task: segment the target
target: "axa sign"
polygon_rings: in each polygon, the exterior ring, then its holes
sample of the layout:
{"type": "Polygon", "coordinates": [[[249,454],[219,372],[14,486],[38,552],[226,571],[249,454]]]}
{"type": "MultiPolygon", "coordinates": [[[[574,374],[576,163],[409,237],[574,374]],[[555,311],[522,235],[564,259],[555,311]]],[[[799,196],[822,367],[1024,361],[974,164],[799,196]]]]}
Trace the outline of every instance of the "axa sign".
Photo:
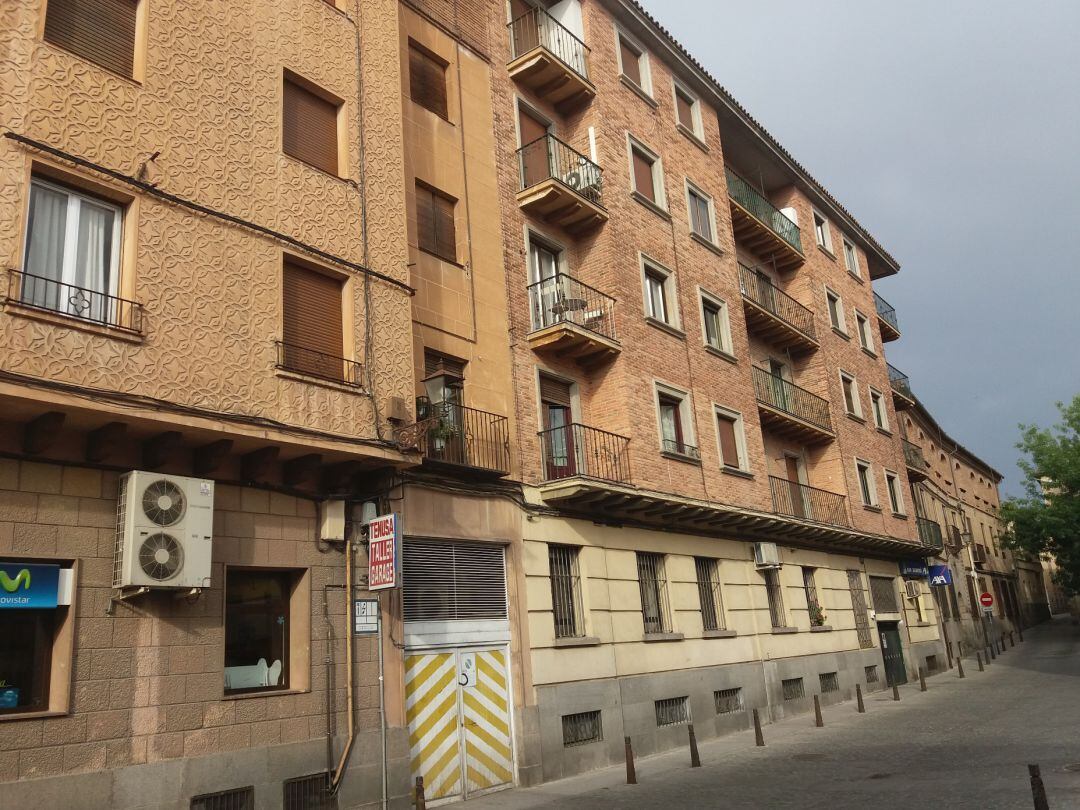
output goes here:
{"type": "Polygon", "coordinates": [[[929,582],[930,586],[944,586],[952,584],[952,576],[950,568],[946,565],[932,565],[929,569],[929,582]]]}
{"type": "Polygon", "coordinates": [[[0,562],[0,609],[19,608],[56,608],[58,603],[59,579],[59,566],[0,562]]]}

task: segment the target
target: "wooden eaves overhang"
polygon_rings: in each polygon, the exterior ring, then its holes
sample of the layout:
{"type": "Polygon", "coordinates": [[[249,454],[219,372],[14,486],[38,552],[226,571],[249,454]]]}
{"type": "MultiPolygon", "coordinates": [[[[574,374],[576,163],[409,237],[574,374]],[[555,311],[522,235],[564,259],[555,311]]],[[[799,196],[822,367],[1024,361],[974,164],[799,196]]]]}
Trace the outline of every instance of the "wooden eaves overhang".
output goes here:
{"type": "Polygon", "coordinates": [[[734,505],[695,499],[585,478],[571,478],[540,485],[539,494],[545,504],[556,508],[563,514],[602,523],[629,525],[675,532],[749,541],[763,541],[814,549],[893,558],[930,557],[936,552],[918,541],[859,531],[847,527],[794,518],[734,505]]]}

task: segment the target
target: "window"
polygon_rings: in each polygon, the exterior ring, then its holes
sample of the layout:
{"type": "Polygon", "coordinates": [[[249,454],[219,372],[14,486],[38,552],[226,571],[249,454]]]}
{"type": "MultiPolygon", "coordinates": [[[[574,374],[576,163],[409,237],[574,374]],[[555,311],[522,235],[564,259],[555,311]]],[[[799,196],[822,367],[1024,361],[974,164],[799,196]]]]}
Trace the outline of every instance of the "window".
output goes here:
{"type": "Polygon", "coordinates": [[[690,722],[690,714],[688,696],[676,697],[654,701],[656,721],[658,727],[686,724],[690,722]]]}
{"type": "Polygon", "coordinates": [[[865,682],[869,684],[878,682],[878,670],[877,665],[868,665],[864,667],[864,672],[865,682]]]}
{"type": "Polygon", "coordinates": [[[29,209],[20,301],[25,304],[87,320],[119,326],[130,326],[131,312],[120,307],[115,295],[119,285],[122,209],[114,203],[35,177],[31,180],[29,209]]]}
{"type": "MultiPolygon", "coordinates": [[[[4,608],[0,613],[5,655],[0,660],[0,716],[15,713],[45,711],[49,709],[53,643],[57,622],[57,609],[4,608]]],[[[16,575],[9,579],[17,589],[20,583],[19,572],[21,566],[5,567],[5,576],[10,572],[16,575]]]]}
{"type": "Polygon", "coordinates": [[[864,505],[874,507],[878,505],[875,487],[870,463],[862,460],[856,459],[856,468],[862,501],[864,505]]]}
{"type": "Polygon", "coordinates": [[[748,467],[746,455],[744,427],[741,414],[717,407],[716,411],[717,429],[720,448],[721,463],[726,468],[746,471],[748,467]]]}
{"type": "Polygon", "coordinates": [[[419,249],[447,261],[457,263],[455,214],[456,200],[445,194],[417,181],[415,189],[416,193],[417,236],[419,249]]]}
{"type": "Polygon", "coordinates": [[[121,76],[134,79],[134,57],[138,0],[48,0],[43,38],[47,41],[121,76]]]}
{"type": "Polygon", "coordinates": [[[601,713],[598,709],[569,715],[562,716],[563,742],[564,747],[570,747],[603,740],[601,713]]]}
{"type": "Polygon", "coordinates": [[[579,567],[579,548],[560,545],[549,545],[549,560],[553,613],[556,638],[571,638],[584,636],[584,625],[579,567]]]}
{"type": "Polygon", "coordinates": [[[726,302],[725,302],[700,290],[703,334],[705,345],[727,354],[731,354],[731,347],[730,326],[726,302]]]}
{"type": "Polygon", "coordinates": [[[341,102],[330,98],[328,94],[296,75],[286,71],[283,84],[283,151],[288,155],[330,174],[337,175],[339,162],[338,129],[338,112],[341,102]]]}
{"type": "Polygon", "coordinates": [[[446,70],[448,63],[410,39],[408,44],[409,62],[410,97],[416,103],[445,119],[448,117],[446,70]]]}
{"type": "Polygon", "coordinates": [[[638,552],[636,557],[645,634],[670,633],[670,622],[664,559],[662,554],[638,552]]]}
{"type": "Polygon", "coordinates": [[[712,199],[687,181],[687,198],[691,233],[711,244],[714,243],[714,227],[713,204],[712,199]]]}
{"type": "Polygon", "coordinates": [[[645,313],[647,317],[670,326],[678,328],[679,322],[674,274],[667,270],[643,258],[642,266],[645,301],[645,313]]]}
{"type": "Polygon", "coordinates": [[[827,219],[816,210],[813,210],[813,217],[815,237],[817,245],[832,253],[832,247],[830,227],[827,219]]]}
{"type": "Polygon", "coordinates": [[[870,387],[869,392],[871,401],[872,411],[875,426],[882,430],[888,430],[889,426],[887,410],[883,396],[880,392],[870,387]]]}
{"type": "Polygon", "coordinates": [[[862,418],[861,403],[855,378],[851,375],[845,372],[841,371],[840,376],[843,392],[846,412],[851,415],[862,418]]]}
{"type": "Polygon", "coordinates": [[[858,639],[860,648],[868,649],[874,646],[868,618],[866,600],[860,571],[848,569],[847,572],[849,591],[858,639]]]}
{"type": "Polygon", "coordinates": [[[736,713],[743,709],[743,700],[741,687],[737,687],[714,691],[714,698],[717,715],[736,713]]]}
{"type": "Polygon", "coordinates": [[[503,547],[489,543],[469,543],[458,541],[407,540],[403,541],[402,576],[402,613],[405,622],[444,622],[486,620],[504,620],[508,618],[505,553],[503,547]]]}
{"type": "Polygon", "coordinates": [[[680,127],[689,134],[698,139],[702,139],[702,126],[700,110],[700,103],[697,97],[676,81],[674,85],[674,93],[677,122],[680,127]]]}
{"type": "Polygon", "coordinates": [[[784,700],[790,700],[799,699],[805,697],[803,678],[782,679],[782,692],[784,700]]]}
{"type": "Polygon", "coordinates": [[[666,208],[666,201],[663,188],[663,177],[660,157],[636,141],[631,138],[630,143],[630,153],[633,187],[636,194],[650,203],[661,208],[666,208]]]}
{"type": "Polygon", "coordinates": [[[819,673],[820,692],[823,694],[839,691],[838,672],[819,673]]]}
{"type": "Polygon", "coordinates": [[[722,599],[717,560],[709,558],[695,557],[695,568],[704,631],[716,631],[724,628],[725,624],[723,612],[722,599]]]}
{"type": "Polygon", "coordinates": [[[871,328],[867,317],[855,309],[855,313],[857,324],[857,330],[860,346],[868,352],[874,353],[874,346],[871,328]]]}
{"type": "Polygon", "coordinates": [[[843,310],[842,300],[838,294],[826,288],[827,305],[831,324],[833,328],[843,334],[847,335],[846,322],[843,310]]]}
{"type": "Polygon", "coordinates": [[[685,456],[697,457],[698,453],[690,427],[691,417],[687,394],[659,385],[657,391],[657,400],[662,451],[685,456]]]}
{"type": "Polygon", "coordinates": [[[861,275],[857,251],[853,243],[848,238],[843,237],[842,241],[843,245],[844,258],[846,267],[849,273],[860,279],[861,275]]]}
{"type": "Polygon", "coordinates": [[[249,786],[194,796],[190,799],[189,810],[255,810],[254,786],[249,786]]]}
{"type": "Polygon", "coordinates": [[[902,491],[898,475],[890,471],[885,471],[885,477],[890,504],[891,509],[894,514],[901,515],[905,513],[902,491]]]}
{"type": "Polygon", "coordinates": [[[762,571],[764,577],[772,626],[776,628],[786,627],[786,619],[778,568],[769,568],[762,571]]]}
{"type": "Polygon", "coordinates": [[[651,84],[648,57],[646,51],[620,31],[617,35],[619,48],[619,63],[621,74],[638,88],[647,94],[651,96],[651,84]]]}
{"type": "Polygon", "coordinates": [[[225,613],[225,690],[226,694],[290,688],[290,664],[289,660],[290,604],[296,578],[292,572],[229,569],[226,576],[225,613]]]}
{"type": "Polygon", "coordinates": [[[888,577],[869,576],[871,598],[874,610],[880,613],[900,613],[900,608],[893,579],[888,577]]]}
{"type": "Polygon", "coordinates": [[[810,620],[811,627],[823,626],[825,621],[825,616],[818,598],[815,580],[815,572],[813,568],[803,566],[802,571],[803,586],[810,620]]]}
{"type": "Polygon", "coordinates": [[[343,356],[342,282],[337,278],[286,259],[283,266],[283,317],[281,366],[286,369],[338,381],[351,381],[343,356]]]}

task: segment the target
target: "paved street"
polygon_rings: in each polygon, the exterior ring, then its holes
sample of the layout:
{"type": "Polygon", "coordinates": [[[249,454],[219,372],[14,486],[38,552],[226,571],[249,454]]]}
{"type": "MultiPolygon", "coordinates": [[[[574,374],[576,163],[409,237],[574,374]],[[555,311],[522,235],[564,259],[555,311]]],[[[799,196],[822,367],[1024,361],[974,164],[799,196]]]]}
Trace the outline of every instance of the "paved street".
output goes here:
{"type": "Polygon", "coordinates": [[[918,692],[918,683],[901,688],[901,703],[891,701],[891,692],[875,693],[867,702],[867,715],[857,715],[853,701],[825,709],[825,729],[814,728],[812,715],[804,715],[765,727],[766,748],[754,748],[752,732],[739,733],[701,746],[702,769],[690,770],[687,750],[637,760],[638,786],[626,786],[621,766],[532,789],[497,794],[469,803],[473,810],[532,810],[540,808],[758,808],[909,808],[913,807],[1032,808],[1026,763],[1040,763],[1052,809],[1080,808],[1080,628],[1060,620],[1025,633],[1025,643],[1000,656],[981,674],[974,660],[964,662],[968,677],[959,681],[955,670],[930,679],[927,693],[918,692]]]}

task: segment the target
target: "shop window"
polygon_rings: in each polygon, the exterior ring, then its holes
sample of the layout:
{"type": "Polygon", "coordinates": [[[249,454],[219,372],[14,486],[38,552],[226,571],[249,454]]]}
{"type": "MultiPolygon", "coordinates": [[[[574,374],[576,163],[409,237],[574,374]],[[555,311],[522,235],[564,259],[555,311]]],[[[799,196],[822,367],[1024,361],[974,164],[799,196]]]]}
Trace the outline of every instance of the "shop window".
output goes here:
{"type": "Polygon", "coordinates": [[[229,569],[226,579],[224,686],[226,694],[242,693],[307,687],[294,682],[295,668],[291,656],[298,641],[293,620],[295,613],[303,613],[303,618],[296,616],[297,621],[308,621],[309,605],[300,603],[301,574],[293,571],[242,569],[229,569]]]}

